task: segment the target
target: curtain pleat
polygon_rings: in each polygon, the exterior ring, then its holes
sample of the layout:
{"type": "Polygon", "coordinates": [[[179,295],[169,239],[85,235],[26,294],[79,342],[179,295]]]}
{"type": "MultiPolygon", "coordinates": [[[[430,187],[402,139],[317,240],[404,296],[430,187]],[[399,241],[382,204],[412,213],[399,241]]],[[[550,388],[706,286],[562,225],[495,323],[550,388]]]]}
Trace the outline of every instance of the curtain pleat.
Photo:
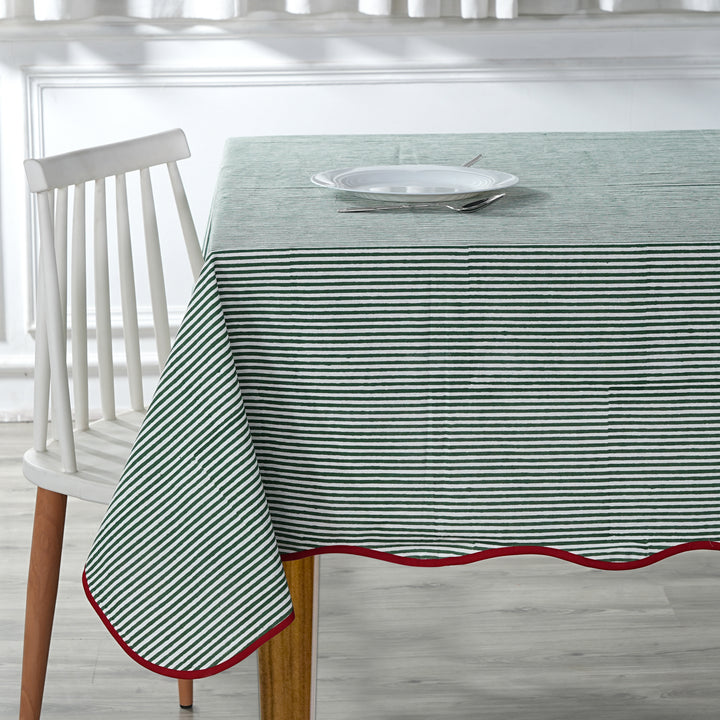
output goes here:
{"type": "Polygon", "coordinates": [[[681,10],[703,12],[720,12],[720,0],[599,0],[599,9],[609,12],[669,12],[681,10]]]}
{"type": "Polygon", "coordinates": [[[454,17],[468,19],[496,18],[509,20],[524,15],[547,14],[570,14],[584,11],[627,12],[664,12],[679,11],[720,12],[720,0],[268,0],[4,0],[0,0],[0,19],[17,19],[41,21],[89,20],[95,18],[160,19],[178,19],[218,21],[248,16],[256,12],[284,13],[288,16],[339,13],[362,16],[425,18],[454,17]]]}

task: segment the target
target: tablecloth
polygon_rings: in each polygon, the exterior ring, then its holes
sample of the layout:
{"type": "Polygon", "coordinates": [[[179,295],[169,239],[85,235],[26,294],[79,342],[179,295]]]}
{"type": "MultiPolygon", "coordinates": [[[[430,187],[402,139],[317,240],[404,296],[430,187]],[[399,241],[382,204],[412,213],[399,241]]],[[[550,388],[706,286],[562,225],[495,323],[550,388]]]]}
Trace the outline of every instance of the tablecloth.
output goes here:
{"type": "Polygon", "coordinates": [[[228,140],[217,186],[205,250],[207,259],[133,452],[90,553],[84,575],[86,595],[128,654],[154,671],[177,677],[203,677],[236,663],[293,620],[281,560],[322,552],[354,552],[409,564],[453,564],[509,553],[543,553],[610,570],[637,567],[692,547],[720,549],[720,316],[719,131],[688,132],[245,138],[228,140]],[[335,209],[369,202],[309,184],[310,173],[335,167],[414,162],[459,164],[482,150],[484,166],[517,174],[521,182],[500,202],[479,213],[464,215],[435,209],[340,215],[335,209]]]}

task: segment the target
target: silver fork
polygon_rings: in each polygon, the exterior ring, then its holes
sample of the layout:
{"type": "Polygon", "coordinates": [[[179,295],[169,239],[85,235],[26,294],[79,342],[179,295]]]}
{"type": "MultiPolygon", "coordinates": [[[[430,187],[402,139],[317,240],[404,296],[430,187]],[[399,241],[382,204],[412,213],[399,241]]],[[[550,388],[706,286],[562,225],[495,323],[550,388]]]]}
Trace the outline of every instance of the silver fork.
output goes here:
{"type": "Polygon", "coordinates": [[[465,167],[469,167],[473,165],[481,158],[482,158],[482,153],[481,153],[476,156],[467,162],[462,165],[465,167]]]}
{"type": "Polygon", "coordinates": [[[351,213],[374,212],[389,211],[393,210],[425,208],[446,208],[458,212],[474,212],[490,205],[505,196],[505,192],[490,197],[472,200],[466,203],[460,205],[441,203],[437,202],[433,203],[423,203],[401,204],[390,203],[382,206],[347,208],[338,209],[337,213],[351,213]]]}

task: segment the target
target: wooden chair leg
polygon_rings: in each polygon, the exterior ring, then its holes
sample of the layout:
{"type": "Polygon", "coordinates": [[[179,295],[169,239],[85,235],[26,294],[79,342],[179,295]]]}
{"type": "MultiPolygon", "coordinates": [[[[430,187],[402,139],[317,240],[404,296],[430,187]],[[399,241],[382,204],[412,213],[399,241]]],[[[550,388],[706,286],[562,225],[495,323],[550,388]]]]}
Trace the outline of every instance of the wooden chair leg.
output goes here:
{"type": "Polygon", "coordinates": [[[261,720],[314,720],[317,613],[317,557],[310,557],[283,563],[295,609],[295,620],[284,630],[263,645],[258,652],[260,707],[261,720]]]}
{"type": "Polygon", "coordinates": [[[179,679],[178,683],[179,703],[181,708],[186,709],[190,709],[193,704],[193,679],[179,679]]]}
{"type": "Polygon", "coordinates": [[[36,499],[27,591],[19,719],[24,720],[39,720],[41,710],[58,585],[67,500],[67,496],[38,487],[36,499]]]}

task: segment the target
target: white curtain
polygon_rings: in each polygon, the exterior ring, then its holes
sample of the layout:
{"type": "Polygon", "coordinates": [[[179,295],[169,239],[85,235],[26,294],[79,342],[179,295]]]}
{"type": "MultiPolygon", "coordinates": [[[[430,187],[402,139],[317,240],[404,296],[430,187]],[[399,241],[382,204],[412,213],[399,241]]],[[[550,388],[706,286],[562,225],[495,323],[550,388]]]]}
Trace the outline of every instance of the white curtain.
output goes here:
{"type": "Polygon", "coordinates": [[[289,16],[329,13],[356,14],[360,16],[383,16],[420,18],[455,17],[470,19],[489,18],[511,19],[522,15],[543,14],[570,14],[589,11],[628,12],[702,11],[720,12],[720,0],[269,0],[0,0],[0,19],[12,19],[36,21],[67,21],[97,18],[155,19],[224,20],[248,16],[259,13],[283,13],[289,16]]]}

